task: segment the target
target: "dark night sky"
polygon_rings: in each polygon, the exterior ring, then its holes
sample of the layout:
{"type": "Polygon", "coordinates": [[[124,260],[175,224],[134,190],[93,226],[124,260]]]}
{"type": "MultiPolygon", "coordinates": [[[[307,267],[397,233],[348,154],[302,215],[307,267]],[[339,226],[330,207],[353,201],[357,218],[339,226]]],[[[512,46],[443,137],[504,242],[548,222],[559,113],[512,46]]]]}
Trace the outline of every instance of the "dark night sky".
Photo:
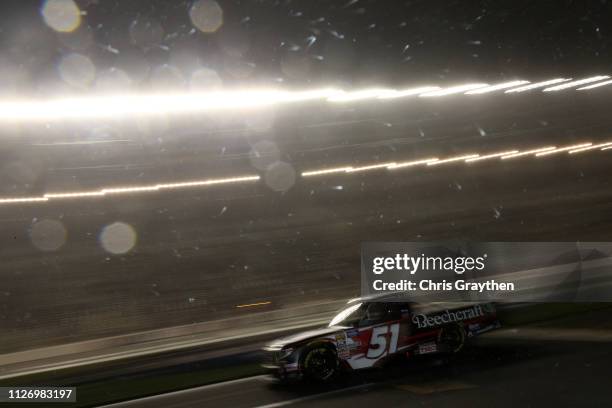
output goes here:
{"type": "Polygon", "coordinates": [[[86,14],[77,33],[59,35],[45,25],[39,11],[42,1],[1,2],[0,11],[0,70],[3,88],[22,91],[55,89],[53,83],[59,80],[56,67],[64,54],[75,52],[85,55],[94,63],[97,77],[115,67],[127,73],[133,87],[144,88],[165,85],[176,87],[186,86],[192,73],[200,67],[210,68],[219,74],[225,86],[252,84],[284,84],[288,86],[307,86],[337,84],[349,86],[378,85],[406,85],[421,81],[501,80],[514,77],[533,79],[563,75],[576,76],[610,72],[611,7],[604,1],[436,1],[346,0],[339,1],[301,0],[217,1],[224,13],[223,25],[214,33],[203,33],[193,28],[188,14],[193,1],[132,0],[78,0],[77,4],[86,14]],[[140,31],[140,41],[136,44],[133,37],[134,23],[140,31]]]}

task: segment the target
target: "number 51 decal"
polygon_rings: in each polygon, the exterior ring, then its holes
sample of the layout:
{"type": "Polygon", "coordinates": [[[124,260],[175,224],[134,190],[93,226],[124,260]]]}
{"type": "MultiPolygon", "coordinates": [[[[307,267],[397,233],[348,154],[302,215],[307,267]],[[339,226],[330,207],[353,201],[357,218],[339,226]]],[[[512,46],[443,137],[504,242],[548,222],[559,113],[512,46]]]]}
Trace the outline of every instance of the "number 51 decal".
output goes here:
{"type": "Polygon", "coordinates": [[[397,350],[397,346],[399,331],[399,322],[388,326],[380,326],[372,328],[372,333],[370,341],[370,344],[365,357],[375,359],[382,357],[386,352],[393,353],[397,350]]]}

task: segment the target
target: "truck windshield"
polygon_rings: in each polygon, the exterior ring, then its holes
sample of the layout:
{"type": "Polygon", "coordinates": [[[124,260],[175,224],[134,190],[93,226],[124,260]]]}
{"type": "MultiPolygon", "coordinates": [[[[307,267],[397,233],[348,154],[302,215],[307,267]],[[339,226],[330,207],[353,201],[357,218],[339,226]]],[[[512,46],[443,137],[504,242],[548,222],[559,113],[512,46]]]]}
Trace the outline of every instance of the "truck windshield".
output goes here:
{"type": "Polygon", "coordinates": [[[357,324],[361,319],[365,313],[367,307],[363,307],[363,303],[357,303],[346,308],[341,311],[333,318],[329,324],[329,327],[338,325],[343,326],[353,326],[357,324]]]}

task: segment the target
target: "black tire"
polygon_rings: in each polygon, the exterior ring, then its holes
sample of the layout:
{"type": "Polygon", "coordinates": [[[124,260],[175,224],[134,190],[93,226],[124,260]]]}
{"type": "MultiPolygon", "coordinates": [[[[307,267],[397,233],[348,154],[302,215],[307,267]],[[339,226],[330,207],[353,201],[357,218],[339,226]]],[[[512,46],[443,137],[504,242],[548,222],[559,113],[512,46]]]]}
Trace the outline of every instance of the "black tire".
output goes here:
{"type": "Polygon", "coordinates": [[[336,351],[333,346],[325,344],[315,344],[307,347],[300,360],[300,366],[304,379],[316,382],[330,382],[336,377],[339,372],[340,366],[336,351]]]}
{"type": "Polygon", "coordinates": [[[465,345],[466,337],[465,329],[462,325],[452,324],[442,328],[438,336],[438,343],[443,346],[446,351],[451,354],[455,354],[461,351],[465,345]]]}

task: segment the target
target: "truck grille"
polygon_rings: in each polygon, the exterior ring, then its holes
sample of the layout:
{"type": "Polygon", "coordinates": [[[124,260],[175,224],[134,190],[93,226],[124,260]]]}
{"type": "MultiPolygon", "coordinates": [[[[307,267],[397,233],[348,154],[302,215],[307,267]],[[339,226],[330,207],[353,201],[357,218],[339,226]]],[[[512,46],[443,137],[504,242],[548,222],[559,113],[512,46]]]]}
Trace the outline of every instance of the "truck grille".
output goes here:
{"type": "Polygon", "coordinates": [[[263,359],[262,363],[263,365],[272,366],[278,366],[279,364],[279,359],[280,351],[277,351],[263,350],[263,359]]]}

